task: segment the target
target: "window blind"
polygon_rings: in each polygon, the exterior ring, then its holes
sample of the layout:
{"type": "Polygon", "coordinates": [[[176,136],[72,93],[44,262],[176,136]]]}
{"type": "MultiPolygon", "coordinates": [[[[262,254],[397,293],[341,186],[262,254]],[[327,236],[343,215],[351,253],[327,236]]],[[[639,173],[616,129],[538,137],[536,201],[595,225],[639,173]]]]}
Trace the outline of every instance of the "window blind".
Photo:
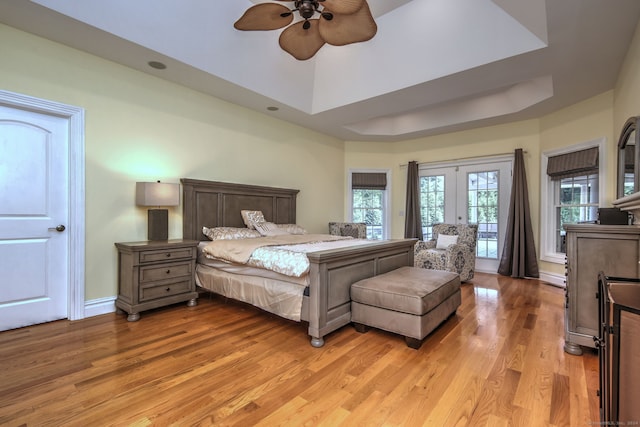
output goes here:
{"type": "Polygon", "coordinates": [[[561,155],[553,156],[548,158],[547,173],[552,180],[558,180],[581,175],[596,174],[599,172],[599,151],[597,146],[589,149],[566,153],[561,155]]]}
{"type": "Polygon", "coordinates": [[[387,185],[387,178],[386,173],[352,173],[352,189],[366,189],[381,190],[385,190],[387,185]]]}

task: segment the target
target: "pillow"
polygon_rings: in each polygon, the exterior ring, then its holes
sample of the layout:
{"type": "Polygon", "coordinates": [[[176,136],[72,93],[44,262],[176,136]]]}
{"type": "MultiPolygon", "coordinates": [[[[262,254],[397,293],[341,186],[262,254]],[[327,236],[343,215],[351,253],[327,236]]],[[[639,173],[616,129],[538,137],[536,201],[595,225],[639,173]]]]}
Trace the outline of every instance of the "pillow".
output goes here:
{"type": "Polygon", "coordinates": [[[249,238],[254,238],[261,237],[261,234],[255,230],[251,230],[247,228],[225,227],[219,227],[211,228],[203,227],[203,234],[211,240],[227,240],[249,238]]]}
{"type": "MultiPolygon", "coordinates": [[[[359,224],[344,223],[340,225],[339,230],[339,235],[347,237],[360,238],[360,224],[359,224]]],[[[365,238],[366,236],[366,227],[365,230],[365,238]]]]}
{"type": "Polygon", "coordinates": [[[300,226],[296,224],[276,224],[276,226],[287,231],[287,233],[294,235],[300,235],[307,234],[307,230],[300,226]]]}
{"type": "Polygon", "coordinates": [[[445,249],[449,246],[457,243],[458,237],[458,235],[449,235],[439,234],[437,238],[436,249],[445,249]]]}
{"type": "Polygon", "coordinates": [[[255,229],[254,224],[259,223],[266,222],[262,211],[241,210],[241,215],[244,222],[248,229],[255,229]]]}
{"type": "Polygon", "coordinates": [[[284,230],[285,229],[279,228],[276,224],[269,222],[262,222],[254,224],[257,231],[263,236],[270,236],[287,235],[291,234],[284,230]]]}

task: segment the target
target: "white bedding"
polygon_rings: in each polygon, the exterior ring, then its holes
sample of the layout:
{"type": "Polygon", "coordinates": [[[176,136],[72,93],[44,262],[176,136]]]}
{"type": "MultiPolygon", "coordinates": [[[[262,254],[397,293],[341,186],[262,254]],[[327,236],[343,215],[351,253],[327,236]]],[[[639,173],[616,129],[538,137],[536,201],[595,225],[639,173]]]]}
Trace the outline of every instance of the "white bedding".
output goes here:
{"type": "Polygon", "coordinates": [[[240,275],[245,275],[262,277],[271,279],[291,282],[300,285],[308,286],[309,282],[309,275],[306,274],[299,277],[289,276],[269,270],[244,264],[238,264],[207,257],[201,250],[209,243],[203,240],[198,247],[198,253],[197,264],[205,265],[229,273],[240,275]]]}
{"type": "Polygon", "coordinates": [[[275,236],[259,238],[227,240],[219,240],[208,242],[202,249],[205,257],[212,259],[217,259],[237,265],[245,265],[273,271],[289,276],[300,277],[307,274],[309,269],[309,263],[306,253],[365,244],[373,241],[348,237],[315,234],[301,235],[275,236]]]}
{"type": "Polygon", "coordinates": [[[286,236],[281,239],[268,238],[266,246],[261,246],[259,238],[234,240],[205,242],[201,243],[196,271],[196,281],[199,286],[224,296],[251,304],[272,313],[291,320],[300,321],[304,290],[309,283],[309,262],[307,253],[367,244],[377,243],[378,241],[322,235],[308,237],[295,236],[296,244],[280,244],[286,242],[286,236]],[[236,250],[232,242],[236,242],[240,245],[246,244],[250,240],[253,247],[251,252],[246,248],[236,250]],[[212,255],[217,253],[223,254],[226,259],[218,259],[212,255]],[[234,258],[246,262],[231,262],[234,258]]]}

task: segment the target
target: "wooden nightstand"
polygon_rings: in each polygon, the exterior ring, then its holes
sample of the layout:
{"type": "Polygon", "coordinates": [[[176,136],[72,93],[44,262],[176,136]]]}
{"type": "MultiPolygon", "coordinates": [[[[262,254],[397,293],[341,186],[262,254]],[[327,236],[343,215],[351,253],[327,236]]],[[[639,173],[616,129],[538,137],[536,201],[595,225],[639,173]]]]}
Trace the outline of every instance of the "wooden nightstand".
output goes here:
{"type": "Polygon", "coordinates": [[[114,243],[118,250],[118,296],[115,303],[117,309],[129,313],[127,320],[132,322],[140,319],[139,312],[180,302],[188,301],[188,306],[196,306],[198,294],[195,289],[195,265],[198,241],[177,239],[175,240],[114,243]]]}

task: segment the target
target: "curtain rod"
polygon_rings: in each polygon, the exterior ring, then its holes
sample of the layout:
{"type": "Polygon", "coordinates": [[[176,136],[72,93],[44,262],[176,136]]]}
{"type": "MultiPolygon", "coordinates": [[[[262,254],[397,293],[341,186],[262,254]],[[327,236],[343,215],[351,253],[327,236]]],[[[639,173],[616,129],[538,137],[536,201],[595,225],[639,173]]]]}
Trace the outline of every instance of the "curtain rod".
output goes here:
{"type": "MultiPolygon", "coordinates": [[[[452,159],[445,160],[441,160],[434,162],[426,162],[418,161],[418,165],[425,163],[438,163],[453,162],[461,160],[478,159],[486,159],[494,157],[498,157],[502,156],[513,155],[515,154],[515,149],[514,152],[500,153],[490,155],[486,156],[471,156],[452,159]]],[[[399,165],[401,167],[407,167],[408,163],[404,163],[399,165]]],[[[523,150],[523,154],[529,153],[525,150],[523,150]]]]}

